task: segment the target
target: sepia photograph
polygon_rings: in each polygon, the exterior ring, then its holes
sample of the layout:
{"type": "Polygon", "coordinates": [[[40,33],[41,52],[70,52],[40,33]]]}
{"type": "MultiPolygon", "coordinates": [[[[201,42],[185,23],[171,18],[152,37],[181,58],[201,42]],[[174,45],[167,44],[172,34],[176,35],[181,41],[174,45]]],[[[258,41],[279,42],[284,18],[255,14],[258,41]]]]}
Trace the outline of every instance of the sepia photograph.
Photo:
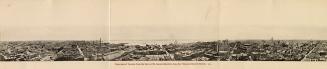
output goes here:
{"type": "Polygon", "coordinates": [[[325,24],[327,16],[325,10],[327,1],[317,0],[310,1],[306,0],[250,0],[246,1],[242,0],[162,0],[155,0],[151,1],[147,0],[140,0],[136,1],[130,0],[112,0],[111,3],[110,38],[110,48],[109,60],[112,61],[326,61],[327,57],[326,33],[323,31],[326,29],[327,25],[325,24]]]}
{"type": "Polygon", "coordinates": [[[80,1],[68,0],[0,0],[0,55],[0,61],[102,61],[109,60],[105,57],[108,57],[109,49],[108,41],[109,39],[109,0],[84,0],[80,1]]]}
{"type": "Polygon", "coordinates": [[[1,12],[2,16],[0,36],[0,47],[1,51],[0,61],[327,61],[327,42],[324,37],[325,18],[327,9],[324,9],[326,5],[318,1],[264,0],[260,1],[220,0],[153,0],[140,0],[136,1],[130,0],[111,0],[110,9],[107,7],[108,3],[99,3],[102,1],[86,1],[75,3],[67,1],[54,1],[50,0],[28,1],[20,1],[2,0],[1,12]]]}
{"type": "Polygon", "coordinates": [[[223,0],[0,0],[0,69],[7,69],[87,69],[171,69],[240,69],[308,69],[313,68],[322,69],[326,69],[327,55],[327,23],[327,0],[223,0]]]}

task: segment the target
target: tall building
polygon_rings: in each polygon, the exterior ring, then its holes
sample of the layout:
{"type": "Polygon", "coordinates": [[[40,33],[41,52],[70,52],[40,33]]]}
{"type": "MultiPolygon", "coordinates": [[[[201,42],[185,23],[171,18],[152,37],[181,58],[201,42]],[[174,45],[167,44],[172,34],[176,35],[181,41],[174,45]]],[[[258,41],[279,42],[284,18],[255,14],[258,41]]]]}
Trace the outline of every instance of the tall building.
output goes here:
{"type": "Polygon", "coordinates": [[[0,42],[2,39],[2,33],[0,31],[0,42]]]}

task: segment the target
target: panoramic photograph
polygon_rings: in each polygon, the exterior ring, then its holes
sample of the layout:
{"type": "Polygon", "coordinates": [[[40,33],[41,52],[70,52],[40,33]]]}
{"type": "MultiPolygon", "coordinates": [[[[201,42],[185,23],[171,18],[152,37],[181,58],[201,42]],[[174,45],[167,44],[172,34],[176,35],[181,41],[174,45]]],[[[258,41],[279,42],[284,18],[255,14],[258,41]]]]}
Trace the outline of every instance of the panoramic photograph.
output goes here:
{"type": "Polygon", "coordinates": [[[121,43],[109,44],[110,48],[109,48],[111,53],[109,53],[110,57],[109,59],[113,61],[326,61],[327,57],[327,40],[277,40],[271,39],[269,40],[228,40],[206,41],[201,41],[184,43],[178,41],[158,41],[158,43],[147,44],[147,41],[134,41],[127,43],[121,43]],[[128,44],[133,43],[133,46],[128,44]],[[136,44],[138,42],[141,44],[136,44]],[[165,42],[165,44],[161,43],[165,42]],[[144,44],[141,43],[144,42],[144,44]]]}
{"type": "Polygon", "coordinates": [[[135,1],[129,0],[112,0],[111,5],[110,38],[109,45],[110,52],[109,56],[109,61],[326,61],[327,57],[327,48],[326,44],[327,40],[325,30],[327,29],[326,18],[326,1],[320,1],[316,0],[312,1],[304,0],[252,0],[248,1],[240,0],[165,0],[154,1],[144,0],[135,1]]]}
{"type": "Polygon", "coordinates": [[[0,0],[0,18],[0,49],[0,61],[312,61],[327,61],[327,34],[325,31],[327,28],[326,20],[327,16],[327,9],[322,1],[313,1],[275,0],[254,0],[250,1],[234,0],[136,0],[110,0],[110,6],[106,0],[98,1],[85,0],[80,2],[56,0],[57,1],[47,0],[23,1],[0,0]]]}
{"type": "Polygon", "coordinates": [[[31,1],[9,0],[0,0],[0,20],[0,61],[103,61],[108,60],[109,47],[108,43],[109,35],[109,4],[108,0],[99,0],[95,1],[87,0],[80,1],[66,0],[35,0],[31,1]]]}

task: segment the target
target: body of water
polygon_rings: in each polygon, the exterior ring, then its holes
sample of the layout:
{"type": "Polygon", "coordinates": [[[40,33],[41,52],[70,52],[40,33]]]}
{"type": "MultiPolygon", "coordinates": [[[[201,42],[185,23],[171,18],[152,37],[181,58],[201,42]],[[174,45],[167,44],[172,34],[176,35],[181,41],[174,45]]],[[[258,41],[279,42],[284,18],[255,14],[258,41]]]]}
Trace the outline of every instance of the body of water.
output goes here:
{"type": "Polygon", "coordinates": [[[115,43],[113,44],[122,43],[128,43],[130,45],[143,45],[147,44],[152,45],[159,45],[174,44],[178,44],[189,43],[198,42],[211,41],[209,40],[110,40],[109,43],[115,43]]]}

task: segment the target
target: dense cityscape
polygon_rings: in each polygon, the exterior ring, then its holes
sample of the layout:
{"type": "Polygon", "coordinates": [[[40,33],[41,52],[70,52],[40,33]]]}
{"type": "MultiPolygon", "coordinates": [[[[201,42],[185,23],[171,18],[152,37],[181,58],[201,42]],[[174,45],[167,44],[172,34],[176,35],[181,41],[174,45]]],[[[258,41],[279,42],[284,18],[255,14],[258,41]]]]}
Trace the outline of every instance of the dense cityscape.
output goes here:
{"type": "Polygon", "coordinates": [[[113,55],[110,60],[115,61],[326,61],[327,57],[327,41],[321,40],[276,40],[270,39],[272,40],[227,40],[209,41],[203,42],[183,43],[173,42],[175,43],[160,45],[156,44],[148,45],[149,44],[141,45],[126,45],[127,43],[116,44],[112,44],[110,47],[111,51],[110,55],[113,55]]]}
{"type": "Polygon", "coordinates": [[[327,61],[327,41],[323,40],[272,40],[226,40],[208,41],[186,42],[175,41],[169,42],[165,44],[155,43],[149,44],[145,42],[142,44],[120,43],[101,42],[101,40],[89,41],[0,41],[0,61],[327,61]]]}
{"type": "Polygon", "coordinates": [[[109,48],[109,44],[98,41],[1,41],[0,44],[0,61],[102,61],[109,60],[108,58],[109,48]]]}

